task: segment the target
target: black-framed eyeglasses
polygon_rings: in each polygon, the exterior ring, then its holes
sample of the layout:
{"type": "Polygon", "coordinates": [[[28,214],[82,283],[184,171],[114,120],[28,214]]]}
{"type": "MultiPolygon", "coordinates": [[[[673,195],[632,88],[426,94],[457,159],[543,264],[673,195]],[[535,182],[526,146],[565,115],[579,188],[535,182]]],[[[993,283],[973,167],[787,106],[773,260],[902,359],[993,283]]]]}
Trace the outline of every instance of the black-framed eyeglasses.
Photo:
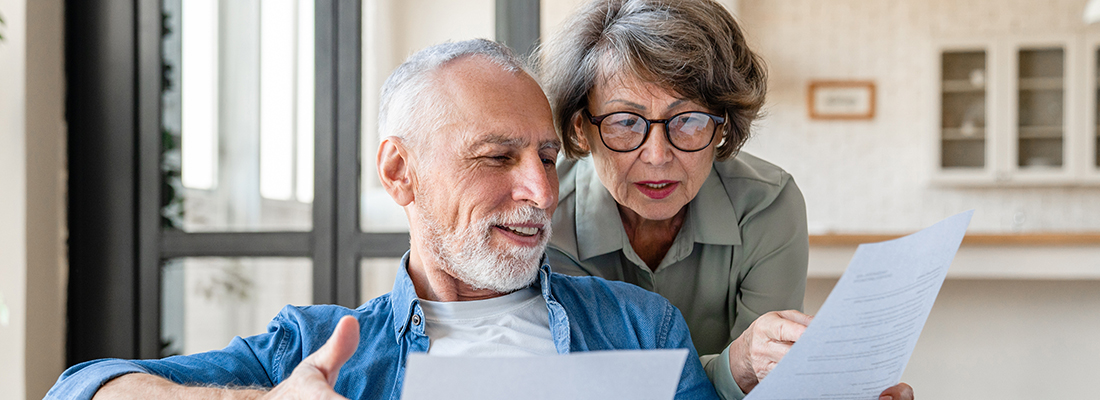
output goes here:
{"type": "Polygon", "coordinates": [[[608,149],[618,152],[631,152],[641,147],[647,139],[653,124],[665,124],[666,138],[673,147],[684,152],[695,152],[705,149],[712,141],[719,125],[725,122],[725,117],[697,111],[682,112],[666,119],[649,119],[632,112],[616,112],[594,117],[585,108],[583,112],[587,120],[598,128],[602,142],[608,149]]]}

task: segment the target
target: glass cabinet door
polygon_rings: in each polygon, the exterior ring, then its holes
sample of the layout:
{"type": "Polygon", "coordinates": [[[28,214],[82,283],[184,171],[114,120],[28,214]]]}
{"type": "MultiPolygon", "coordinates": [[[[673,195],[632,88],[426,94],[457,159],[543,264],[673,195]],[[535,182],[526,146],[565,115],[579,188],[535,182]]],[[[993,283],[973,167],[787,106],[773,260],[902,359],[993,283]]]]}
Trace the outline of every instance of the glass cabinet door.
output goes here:
{"type": "Polygon", "coordinates": [[[1093,89],[1091,95],[1095,97],[1095,110],[1092,111],[1095,113],[1094,126],[1090,128],[1092,139],[1090,141],[1094,147],[1094,154],[1093,167],[1100,170],[1100,49],[1097,49],[1095,53],[1096,60],[1095,67],[1096,69],[1092,72],[1096,78],[1097,85],[1093,89]]]}
{"type": "Polygon", "coordinates": [[[1064,162],[1065,112],[1064,95],[1065,73],[1065,51],[1061,48],[1038,48],[1036,49],[1020,49],[1018,55],[1018,136],[1017,167],[1027,170],[1062,168],[1064,162]]]}
{"type": "Polygon", "coordinates": [[[986,168],[986,150],[988,141],[986,132],[987,98],[987,56],[985,51],[946,51],[942,53],[942,86],[941,140],[941,168],[958,168],[981,169],[986,168]]]}

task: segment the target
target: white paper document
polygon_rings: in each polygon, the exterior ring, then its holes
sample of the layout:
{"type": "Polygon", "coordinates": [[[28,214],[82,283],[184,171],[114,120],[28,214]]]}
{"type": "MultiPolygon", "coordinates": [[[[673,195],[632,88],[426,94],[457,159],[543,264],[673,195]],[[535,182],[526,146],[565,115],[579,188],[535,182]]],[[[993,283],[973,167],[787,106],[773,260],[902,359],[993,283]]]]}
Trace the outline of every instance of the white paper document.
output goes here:
{"type": "Polygon", "coordinates": [[[875,400],[883,390],[898,383],[905,368],[973,214],[972,210],[951,217],[914,234],[886,242],[860,245],[846,270],[805,332],[768,376],[749,393],[745,400],[802,400],[817,399],[840,400],[875,400]]]}
{"type": "Polygon", "coordinates": [[[405,374],[402,400],[439,399],[461,400],[530,399],[546,400],[557,399],[616,399],[669,400],[674,397],[688,352],[684,349],[661,350],[602,351],[573,353],[566,355],[527,357],[452,357],[432,356],[422,353],[410,354],[405,374]]]}

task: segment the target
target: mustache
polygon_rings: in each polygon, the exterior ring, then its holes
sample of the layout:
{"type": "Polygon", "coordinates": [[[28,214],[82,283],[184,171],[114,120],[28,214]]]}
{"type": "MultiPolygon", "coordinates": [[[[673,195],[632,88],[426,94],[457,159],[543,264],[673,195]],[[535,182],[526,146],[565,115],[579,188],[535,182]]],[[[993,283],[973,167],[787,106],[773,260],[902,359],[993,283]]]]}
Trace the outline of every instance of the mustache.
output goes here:
{"type": "Polygon", "coordinates": [[[536,224],[543,226],[540,229],[550,231],[551,219],[550,214],[545,210],[530,206],[524,206],[515,209],[494,214],[485,219],[486,226],[503,225],[536,224]]]}

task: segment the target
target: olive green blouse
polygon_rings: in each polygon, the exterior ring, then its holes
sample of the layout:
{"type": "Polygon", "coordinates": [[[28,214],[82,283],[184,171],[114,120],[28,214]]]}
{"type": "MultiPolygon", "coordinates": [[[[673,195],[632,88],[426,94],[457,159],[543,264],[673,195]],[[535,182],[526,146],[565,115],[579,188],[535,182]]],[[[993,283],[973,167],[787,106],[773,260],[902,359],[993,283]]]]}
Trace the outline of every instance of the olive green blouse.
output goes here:
{"type": "Polygon", "coordinates": [[[655,270],[650,270],[631,247],[623,226],[615,200],[599,180],[590,157],[574,160],[559,160],[559,205],[553,217],[553,235],[547,252],[553,271],[573,275],[588,275],[628,282],[662,295],[681,311],[689,327],[693,342],[711,380],[722,397],[735,400],[745,397],[730,373],[728,345],[758,317],[766,312],[789,309],[802,310],[808,259],[808,240],[804,200],[792,177],[777,166],[743,152],[731,160],[714,163],[712,171],[689,206],[685,220],[669,251],[655,270]]]}

